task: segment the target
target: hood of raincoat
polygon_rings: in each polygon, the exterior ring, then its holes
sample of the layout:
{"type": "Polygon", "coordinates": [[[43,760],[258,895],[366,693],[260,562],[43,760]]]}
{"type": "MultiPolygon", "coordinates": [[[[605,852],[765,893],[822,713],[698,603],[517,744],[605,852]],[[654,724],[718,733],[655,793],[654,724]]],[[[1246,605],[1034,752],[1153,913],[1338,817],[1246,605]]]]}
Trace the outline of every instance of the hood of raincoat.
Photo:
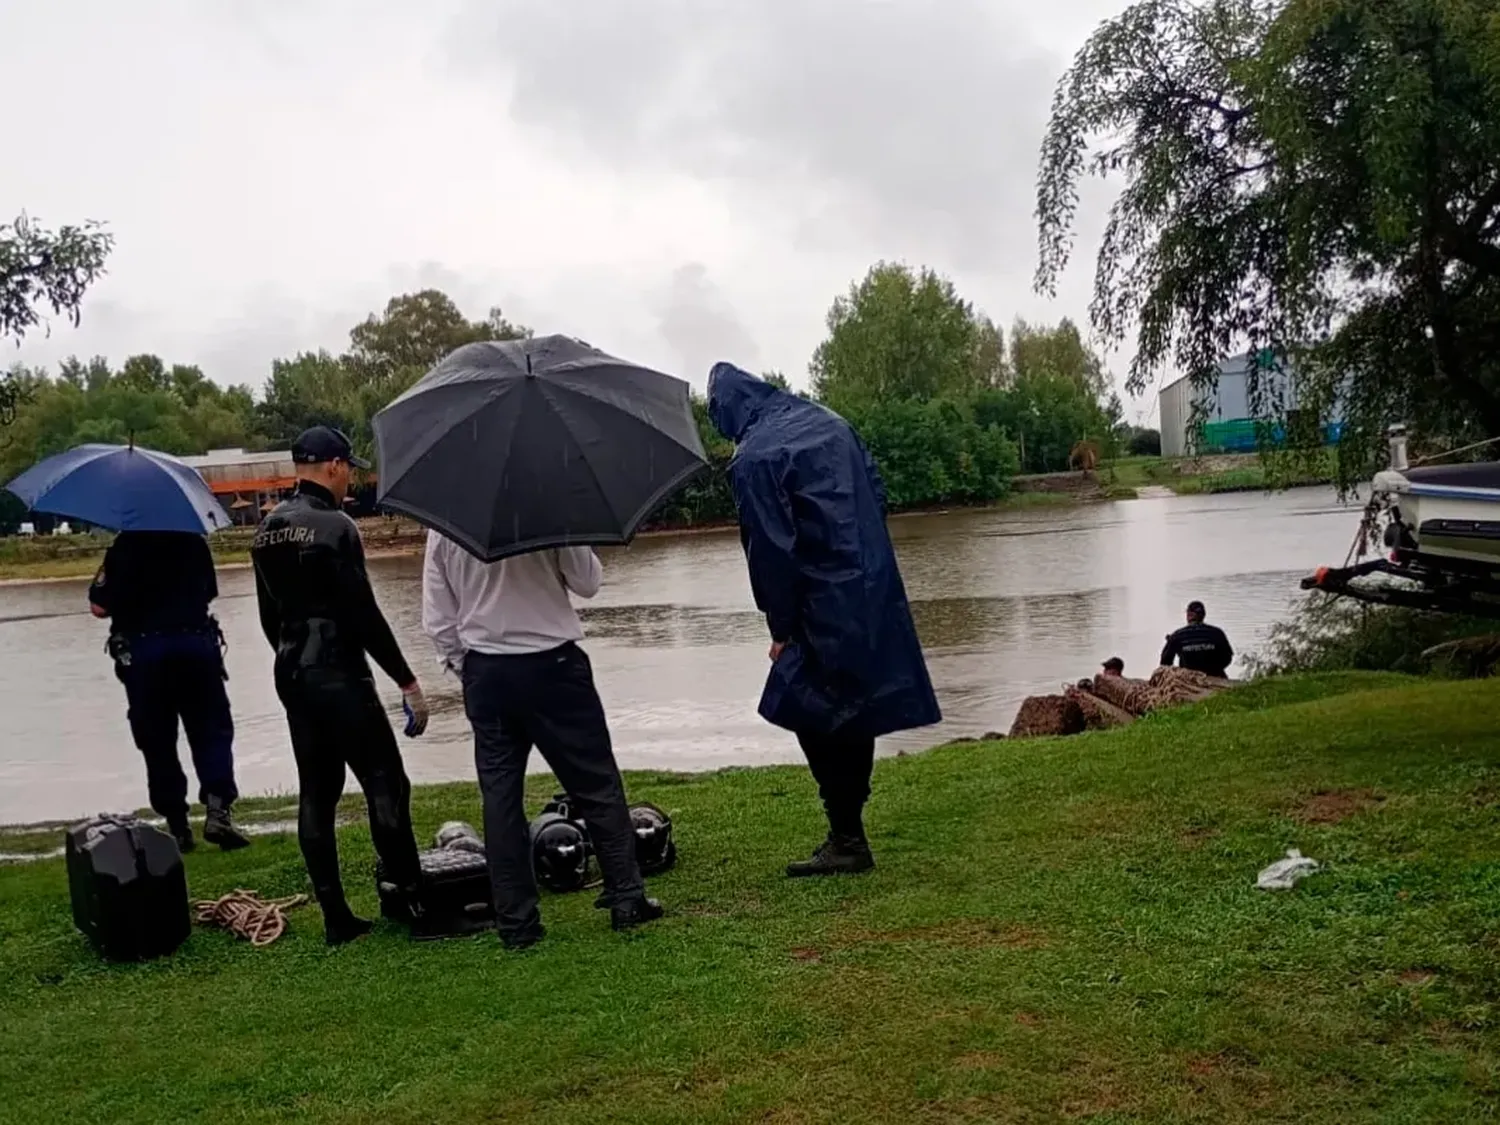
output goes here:
{"type": "Polygon", "coordinates": [[[787,392],[727,362],[719,362],[711,369],[708,385],[708,410],[710,419],[725,438],[735,442],[741,441],[751,425],[768,407],[780,398],[787,397],[787,392]]]}

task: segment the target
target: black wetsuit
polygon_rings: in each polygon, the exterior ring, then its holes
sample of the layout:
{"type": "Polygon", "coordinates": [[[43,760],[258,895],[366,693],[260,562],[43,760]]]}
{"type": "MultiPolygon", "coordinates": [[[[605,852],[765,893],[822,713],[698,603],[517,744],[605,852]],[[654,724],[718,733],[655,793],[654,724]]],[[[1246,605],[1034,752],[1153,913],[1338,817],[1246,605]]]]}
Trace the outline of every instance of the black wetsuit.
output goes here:
{"type": "Polygon", "coordinates": [[[1199,621],[1183,626],[1169,636],[1160,657],[1160,665],[1170,666],[1176,661],[1184,668],[1221,678],[1225,676],[1234,656],[1234,652],[1224,632],[1218,627],[1199,621]]]}
{"type": "Polygon", "coordinates": [[[341,884],[335,835],[335,810],[343,791],[346,764],[365,793],[374,846],[389,879],[414,894],[421,874],[410,815],[410,788],[392,728],[377,694],[366,653],[402,688],[415,679],[372,593],[358,530],[324,487],[302,481],[296,495],[277,506],[264,520],[251,546],[260,616],[265,635],[276,650],[275,683],[286,711],[300,783],[299,840],[317,898],[327,917],[337,921],[350,915],[341,884]]]}
{"type": "Polygon", "coordinates": [[[198,800],[207,803],[214,798],[227,807],[237,799],[232,750],[234,728],[226,689],[220,635],[208,607],[218,594],[213,559],[204,536],[191,533],[130,531],[120,533],[109,548],[88,593],[90,603],[107,613],[111,622],[110,650],[116,657],[116,674],[126,690],[132,736],[145,760],[150,804],[177,832],[187,831],[188,785],[177,751],[179,723],[185,732],[199,784],[198,800]]]}

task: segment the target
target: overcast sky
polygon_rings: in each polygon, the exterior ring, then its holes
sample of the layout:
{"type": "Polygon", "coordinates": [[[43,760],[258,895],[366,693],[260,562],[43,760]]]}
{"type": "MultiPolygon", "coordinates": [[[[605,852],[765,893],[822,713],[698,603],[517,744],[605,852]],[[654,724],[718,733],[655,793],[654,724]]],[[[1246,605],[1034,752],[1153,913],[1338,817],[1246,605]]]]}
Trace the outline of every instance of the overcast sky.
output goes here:
{"type": "MultiPolygon", "coordinates": [[[[217,381],[263,383],[272,358],[319,347],[341,350],[351,326],[393,294],[436,285],[476,317],[492,305],[541,332],[563,331],[702,384],[713,361],[726,358],[753,369],[780,368],[801,383],[831,300],[881,257],[936,267],[995,320],[1083,318],[1092,274],[1093,228],[1055,303],[1032,294],[1036,150],[1055,81],[1095,24],[1122,7],[1119,0],[666,0],[33,0],[0,0],[0,68],[19,112],[9,115],[0,172],[0,214],[27,211],[50,226],[87,217],[107,220],[118,239],[108,277],[88,296],[81,329],[55,323],[51,339],[32,338],[15,358],[50,363],[65,355],[157,353],[169,362],[199,363],[217,381]]],[[[1088,227],[1097,228],[1102,195],[1090,198],[1088,227]]],[[[1109,366],[1122,378],[1127,356],[1113,355],[1109,366]]]]}

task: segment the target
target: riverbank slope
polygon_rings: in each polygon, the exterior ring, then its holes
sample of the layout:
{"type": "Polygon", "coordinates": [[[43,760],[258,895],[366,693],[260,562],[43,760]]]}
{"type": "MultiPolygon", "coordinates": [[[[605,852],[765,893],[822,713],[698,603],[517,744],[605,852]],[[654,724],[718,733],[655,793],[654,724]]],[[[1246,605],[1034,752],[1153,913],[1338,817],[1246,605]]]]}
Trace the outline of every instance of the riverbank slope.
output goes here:
{"type": "MultiPolygon", "coordinates": [[[[1119,731],[1058,740],[956,746],[879,763],[869,823],[880,866],[861,879],[786,882],[779,867],[817,839],[821,817],[805,770],[782,768],[628,778],[632,795],[667,807],[678,824],[681,865],[652,884],[671,914],[639,935],[614,936],[586,893],[544,899],[548,939],[528,954],[506,955],[491,937],[413,945],[386,927],[354,946],[327,951],[315,907],[293,912],[289,934],[266,950],[202,930],[170,961],[134,967],[101,966],[71,929],[61,861],[0,867],[0,1122],[656,1122],[878,1122],[1016,1120],[1476,1120],[1500,1093],[1500,700],[1489,683],[1452,684],[1355,675],[1262,682],[1119,731]],[[1257,891],[1254,874],[1293,845],[1328,865],[1290,893],[1257,891]]],[[[249,886],[269,896],[302,891],[305,879],[294,838],[275,834],[232,856],[201,849],[187,860],[195,896],[249,886]]],[[[472,785],[419,789],[414,808],[423,837],[448,817],[479,818],[472,785]]],[[[357,824],[341,834],[346,873],[357,907],[373,910],[368,830],[357,824]]]]}

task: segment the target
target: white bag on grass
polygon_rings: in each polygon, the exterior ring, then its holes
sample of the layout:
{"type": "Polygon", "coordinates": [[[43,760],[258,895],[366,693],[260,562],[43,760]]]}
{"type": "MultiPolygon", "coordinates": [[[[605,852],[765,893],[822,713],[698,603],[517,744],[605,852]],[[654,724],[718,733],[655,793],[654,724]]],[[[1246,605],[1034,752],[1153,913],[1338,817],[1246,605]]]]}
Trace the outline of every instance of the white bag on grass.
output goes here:
{"type": "Polygon", "coordinates": [[[1259,888],[1268,890],[1291,889],[1298,880],[1319,870],[1320,866],[1317,861],[1303,856],[1299,850],[1294,848],[1287,851],[1286,857],[1268,866],[1259,873],[1256,884],[1259,888]]]}

